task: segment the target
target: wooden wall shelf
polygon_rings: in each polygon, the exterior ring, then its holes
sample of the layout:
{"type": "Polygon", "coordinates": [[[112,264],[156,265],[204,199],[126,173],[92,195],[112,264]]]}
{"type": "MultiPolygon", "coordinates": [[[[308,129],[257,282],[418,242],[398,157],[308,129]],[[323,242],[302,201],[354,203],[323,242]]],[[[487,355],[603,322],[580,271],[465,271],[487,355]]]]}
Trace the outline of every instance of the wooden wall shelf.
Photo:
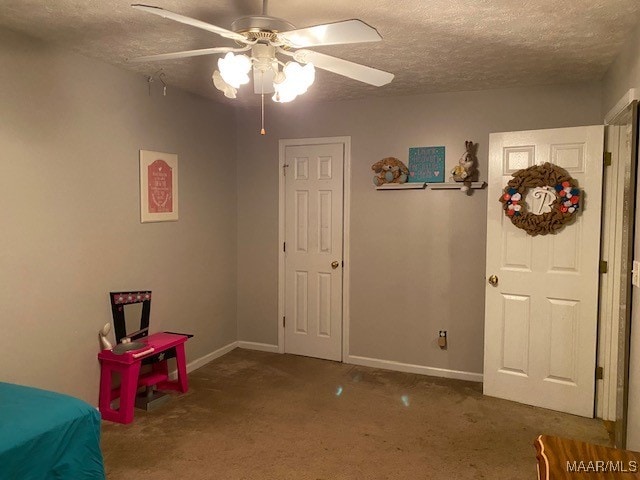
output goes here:
{"type": "MultiPolygon", "coordinates": [[[[441,190],[448,189],[459,190],[464,184],[460,182],[446,182],[444,183],[434,183],[428,184],[429,189],[436,190],[441,190]]],[[[483,189],[487,185],[486,182],[472,182],[470,189],[483,189]]]]}
{"type": "MultiPolygon", "coordinates": [[[[396,184],[386,184],[376,187],[376,190],[400,190],[423,189],[427,188],[433,190],[460,190],[464,183],[458,182],[432,183],[428,184],[423,182],[410,182],[412,183],[396,184]]],[[[487,186],[487,182],[472,182],[470,189],[482,189],[487,186]]]]}
{"type": "Polygon", "coordinates": [[[413,183],[396,184],[392,183],[384,184],[375,188],[378,190],[399,190],[422,189],[426,189],[427,184],[423,182],[411,182],[413,183]]]}

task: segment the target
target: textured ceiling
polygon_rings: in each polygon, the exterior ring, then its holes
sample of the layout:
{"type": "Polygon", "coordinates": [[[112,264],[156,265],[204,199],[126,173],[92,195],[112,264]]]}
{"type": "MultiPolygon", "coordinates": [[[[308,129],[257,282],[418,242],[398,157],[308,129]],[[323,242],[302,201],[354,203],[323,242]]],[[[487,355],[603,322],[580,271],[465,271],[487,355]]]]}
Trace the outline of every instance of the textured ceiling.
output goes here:
{"type": "MultiPolygon", "coordinates": [[[[542,85],[600,79],[617,55],[630,32],[640,19],[640,1],[636,0],[311,0],[270,0],[268,14],[286,19],[298,27],[358,18],[377,28],[384,40],[378,43],[320,47],[315,50],[394,73],[396,78],[387,86],[376,88],[328,72],[318,71],[315,84],[302,98],[315,101],[326,101],[373,96],[407,95],[420,93],[486,89],[522,85],[542,85]]],[[[241,88],[235,101],[228,100],[212,86],[211,77],[218,56],[199,57],[142,64],[128,64],[125,58],[217,46],[235,46],[232,42],[217,35],[133,9],[126,0],[0,0],[0,25],[35,36],[88,56],[146,75],[152,74],[162,68],[168,84],[220,101],[255,105],[259,98],[250,85],[241,88]]],[[[232,21],[238,17],[261,13],[262,0],[144,0],[150,4],[229,29],[232,21]]]]}

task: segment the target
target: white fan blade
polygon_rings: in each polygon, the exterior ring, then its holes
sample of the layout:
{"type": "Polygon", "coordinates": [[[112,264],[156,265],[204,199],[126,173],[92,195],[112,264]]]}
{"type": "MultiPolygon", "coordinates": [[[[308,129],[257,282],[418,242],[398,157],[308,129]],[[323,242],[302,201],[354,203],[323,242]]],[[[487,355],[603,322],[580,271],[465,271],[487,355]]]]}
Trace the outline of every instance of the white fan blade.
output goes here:
{"type": "Polygon", "coordinates": [[[223,37],[247,43],[247,39],[242,35],[205,22],[188,17],[165,10],[159,7],[151,6],[140,4],[132,4],[131,6],[136,9],[160,16],[160,17],[169,19],[215,33],[223,37]]]}
{"type": "Polygon", "coordinates": [[[307,50],[298,50],[293,55],[295,60],[305,63],[311,63],[316,67],[342,75],[361,82],[376,86],[382,86],[391,82],[394,78],[394,74],[383,71],[328,55],[313,51],[307,50]]]}
{"type": "Polygon", "coordinates": [[[279,33],[277,37],[290,47],[299,48],[326,45],[344,44],[381,41],[382,39],[376,29],[357,19],[353,19],[334,23],[319,25],[301,29],[279,33]]]}
{"type": "Polygon", "coordinates": [[[214,48],[202,49],[154,55],[133,58],[126,61],[136,63],[151,61],[154,61],[176,59],[207,55],[245,50],[247,49],[236,49],[229,47],[218,47],[214,48]]]}

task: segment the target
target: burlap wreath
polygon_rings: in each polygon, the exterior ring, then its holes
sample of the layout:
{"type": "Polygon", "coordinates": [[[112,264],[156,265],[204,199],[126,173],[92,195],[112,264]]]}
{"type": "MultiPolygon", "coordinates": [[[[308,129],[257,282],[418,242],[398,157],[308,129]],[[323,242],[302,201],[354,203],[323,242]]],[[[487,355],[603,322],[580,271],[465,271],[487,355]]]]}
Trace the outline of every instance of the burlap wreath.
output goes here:
{"type": "Polygon", "coordinates": [[[577,181],[570,176],[566,170],[550,163],[540,164],[515,172],[505,188],[499,200],[503,205],[505,213],[516,227],[523,229],[532,236],[543,235],[556,232],[574,220],[580,207],[580,201],[582,193],[578,186],[577,181]],[[526,196],[529,188],[549,186],[555,191],[556,197],[551,206],[551,211],[538,215],[527,211],[526,196]]]}

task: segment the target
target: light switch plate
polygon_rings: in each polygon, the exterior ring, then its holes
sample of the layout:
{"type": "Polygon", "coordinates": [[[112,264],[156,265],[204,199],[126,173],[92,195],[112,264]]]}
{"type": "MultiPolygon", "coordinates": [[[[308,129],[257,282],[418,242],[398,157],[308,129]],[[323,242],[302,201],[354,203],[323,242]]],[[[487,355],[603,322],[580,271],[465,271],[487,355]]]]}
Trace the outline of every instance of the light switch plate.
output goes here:
{"type": "Polygon", "coordinates": [[[639,262],[635,260],[632,263],[632,285],[636,287],[640,287],[640,262],[639,262]]]}

